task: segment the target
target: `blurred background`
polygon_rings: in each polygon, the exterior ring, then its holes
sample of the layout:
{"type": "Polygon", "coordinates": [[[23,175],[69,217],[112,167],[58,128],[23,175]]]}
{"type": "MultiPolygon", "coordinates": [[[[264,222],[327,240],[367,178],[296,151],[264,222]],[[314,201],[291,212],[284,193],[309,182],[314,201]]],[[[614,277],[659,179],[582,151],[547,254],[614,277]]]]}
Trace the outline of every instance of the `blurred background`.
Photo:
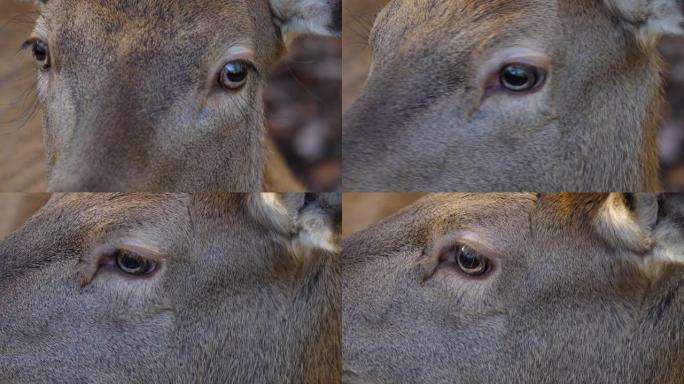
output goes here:
{"type": "Polygon", "coordinates": [[[343,193],[342,237],[346,238],[355,233],[363,230],[389,216],[426,195],[425,193],[343,193]]]}
{"type": "MultiPolygon", "coordinates": [[[[268,119],[267,128],[295,174],[304,184],[308,190],[336,190],[340,189],[341,103],[340,87],[341,79],[341,43],[339,38],[329,38],[303,35],[294,40],[287,55],[273,72],[264,97],[268,119]]],[[[40,192],[46,190],[46,173],[42,142],[42,116],[36,105],[35,80],[35,65],[29,52],[19,52],[19,47],[30,35],[37,13],[31,1],[11,0],[0,0],[0,191],[17,192],[40,192]]]]}
{"type": "Polygon", "coordinates": [[[36,211],[46,203],[50,196],[48,193],[0,193],[0,241],[4,240],[7,236],[24,224],[26,220],[32,216],[36,211]]]}
{"type": "MultiPolygon", "coordinates": [[[[668,105],[663,112],[665,118],[661,128],[659,139],[663,187],[668,191],[684,191],[684,38],[667,38],[662,41],[660,49],[668,65],[665,74],[668,81],[665,89],[668,105]]],[[[367,44],[368,36],[376,16],[388,0],[344,0],[343,7],[343,97],[343,111],[349,107],[358,94],[363,85],[370,62],[370,51],[367,44]]]]}
{"type": "MultiPolygon", "coordinates": [[[[366,78],[371,58],[370,51],[367,43],[369,34],[377,14],[388,1],[384,0],[343,0],[343,32],[342,36],[343,68],[342,97],[342,110],[344,111],[351,105],[363,86],[366,78]]],[[[343,239],[363,230],[389,216],[422,197],[425,193],[352,193],[344,192],[343,198],[342,233],[343,239]]]]}

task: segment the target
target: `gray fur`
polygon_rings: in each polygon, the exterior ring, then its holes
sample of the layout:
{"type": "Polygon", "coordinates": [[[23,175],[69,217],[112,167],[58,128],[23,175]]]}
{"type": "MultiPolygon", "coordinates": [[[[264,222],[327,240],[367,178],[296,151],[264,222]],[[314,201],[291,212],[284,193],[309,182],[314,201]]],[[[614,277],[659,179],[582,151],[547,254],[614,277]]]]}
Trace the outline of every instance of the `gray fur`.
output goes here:
{"type": "Polygon", "coordinates": [[[343,333],[344,383],[417,383],[536,383],[646,383],[679,384],[684,367],[684,313],[682,245],[684,238],[684,195],[660,195],[658,223],[654,227],[654,248],[644,253],[636,253],[605,240],[592,224],[609,197],[602,194],[468,194],[430,195],[385,221],[345,240],[342,258],[343,290],[343,333]],[[476,279],[437,259],[441,243],[456,240],[467,232],[491,251],[495,267],[492,275],[476,279]],[[663,254],[679,255],[679,262],[667,261],[663,254]]]}
{"type": "MultiPolygon", "coordinates": [[[[263,190],[266,151],[262,91],[272,66],[284,51],[281,30],[274,21],[273,10],[268,1],[235,0],[187,1],[146,0],[133,2],[129,1],[51,0],[42,5],[34,36],[49,42],[53,67],[46,72],[39,70],[38,81],[39,99],[43,107],[45,142],[51,191],[171,191],[178,192],[211,191],[249,192],[263,190]],[[250,72],[246,86],[239,91],[225,90],[218,83],[218,73],[225,63],[228,48],[240,45],[252,50],[255,70],[250,72]]],[[[278,191],[298,190],[282,180],[292,176],[282,174],[268,187],[278,191]]],[[[299,7],[304,0],[289,1],[289,7],[299,7]]],[[[324,1],[321,7],[334,5],[324,1]]]]}
{"type": "MultiPolygon", "coordinates": [[[[602,1],[588,0],[500,0],[484,1],[462,0],[397,0],[389,2],[377,18],[371,34],[373,60],[368,78],[360,96],[344,116],[344,190],[363,191],[653,191],[659,189],[656,135],[662,105],[660,59],[653,44],[644,44],[644,38],[602,1]],[[548,56],[549,76],[543,88],[526,96],[500,93],[485,96],[484,88],[476,79],[478,71],[496,54],[512,46],[535,49],[548,56]]],[[[663,23],[682,18],[675,13],[667,19],[657,20],[658,28],[646,28],[650,42],[664,32],[678,32],[681,28],[664,28],[663,23]]],[[[653,1],[675,9],[674,0],[653,1]]]]}
{"type": "MultiPolygon", "coordinates": [[[[252,215],[247,202],[256,197],[243,195],[199,195],[73,194],[54,197],[26,226],[0,245],[0,382],[16,384],[57,383],[325,383],[340,382],[340,308],[339,253],[312,248],[306,258],[293,257],[291,243],[298,235],[296,228],[285,235],[252,215]],[[101,266],[92,258],[99,246],[115,244],[123,238],[133,238],[159,249],[163,268],[150,278],[133,278],[101,266]]],[[[319,197],[301,210],[317,210],[330,223],[339,223],[338,211],[328,198],[319,197]]],[[[289,218],[294,229],[300,218],[296,212],[289,218]]]]}

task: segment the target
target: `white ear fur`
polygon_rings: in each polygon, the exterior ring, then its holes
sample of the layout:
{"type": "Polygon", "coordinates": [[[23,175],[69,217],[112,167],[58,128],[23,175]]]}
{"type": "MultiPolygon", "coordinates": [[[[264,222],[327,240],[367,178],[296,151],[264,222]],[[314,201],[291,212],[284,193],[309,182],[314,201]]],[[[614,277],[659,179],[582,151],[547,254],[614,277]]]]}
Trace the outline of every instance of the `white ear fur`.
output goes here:
{"type": "MultiPolygon", "coordinates": [[[[299,210],[296,223],[298,234],[293,243],[293,247],[300,253],[307,253],[314,249],[324,250],[330,252],[338,252],[338,237],[335,233],[333,220],[330,213],[323,205],[327,205],[330,201],[329,197],[319,193],[316,202],[307,205],[299,210]]],[[[332,197],[336,200],[340,200],[340,199],[332,197]]],[[[297,194],[301,197],[303,194],[297,194]]]]}
{"type": "Polygon", "coordinates": [[[675,265],[684,266],[684,243],[682,239],[681,229],[673,224],[666,222],[658,225],[653,234],[654,242],[654,248],[646,257],[642,259],[641,268],[645,275],[653,280],[658,279],[667,268],[675,265]]]}
{"type": "Polygon", "coordinates": [[[597,232],[610,244],[615,248],[626,249],[638,253],[648,252],[653,246],[652,230],[657,219],[658,207],[656,194],[633,194],[633,210],[629,207],[624,194],[618,193],[611,193],[599,209],[595,224],[597,232]]]}
{"type": "Polygon", "coordinates": [[[272,229],[282,235],[288,235],[291,231],[290,213],[281,200],[280,196],[276,193],[257,193],[250,195],[248,200],[249,210],[253,217],[262,224],[272,229]]]}
{"type": "Polygon", "coordinates": [[[270,0],[271,7],[277,24],[282,30],[284,34],[295,33],[310,33],[322,35],[339,35],[341,26],[341,0],[270,0]]]}
{"type": "Polygon", "coordinates": [[[680,264],[684,264],[684,243],[682,239],[681,229],[669,224],[665,224],[657,229],[654,234],[657,245],[653,252],[653,260],[659,262],[680,264]]]}
{"type": "Polygon", "coordinates": [[[305,260],[314,250],[323,250],[331,252],[338,252],[337,239],[329,214],[316,203],[305,205],[305,193],[262,193],[250,195],[249,204],[249,209],[251,213],[258,221],[289,239],[292,251],[297,258],[305,260]]]}
{"type": "Polygon", "coordinates": [[[630,28],[634,28],[638,38],[641,43],[646,46],[653,46],[660,36],[667,34],[673,34],[684,35],[684,16],[682,8],[682,2],[678,0],[603,0],[610,10],[628,24],[630,28]]]}
{"type": "Polygon", "coordinates": [[[600,210],[596,223],[597,231],[610,243],[617,248],[627,249],[639,254],[639,264],[643,273],[651,279],[657,279],[668,266],[677,265],[684,265],[684,244],[681,229],[677,226],[665,220],[657,224],[659,207],[656,194],[631,194],[632,209],[629,208],[624,194],[615,193],[610,195],[600,210]]]}

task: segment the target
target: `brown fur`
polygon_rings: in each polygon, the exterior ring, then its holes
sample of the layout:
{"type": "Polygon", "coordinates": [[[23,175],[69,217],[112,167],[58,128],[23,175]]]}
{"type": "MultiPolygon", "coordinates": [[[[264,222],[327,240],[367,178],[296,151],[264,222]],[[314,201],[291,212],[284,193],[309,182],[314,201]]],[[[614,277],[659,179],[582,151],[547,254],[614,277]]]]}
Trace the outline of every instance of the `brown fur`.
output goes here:
{"type": "Polygon", "coordinates": [[[0,245],[0,381],[15,383],[62,382],[117,383],[127,382],[286,383],[338,383],[341,377],[339,252],[331,247],[320,248],[318,234],[339,231],[339,196],[294,194],[278,195],[204,194],[103,194],[57,194],[34,218],[0,245]],[[145,250],[140,253],[160,261],[159,271],[148,277],[132,277],[110,265],[100,251],[104,247],[134,247],[145,250]],[[283,206],[284,210],[270,210],[268,205],[283,206]],[[268,216],[256,215],[256,205],[268,216]],[[310,222],[329,227],[324,232],[310,222]]]}
{"type": "MultiPolygon", "coordinates": [[[[50,0],[43,5],[33,37],[49,42],[52,66],[48,71],[39,71],[38,82],[39,98],[44,110],[44,130],[49,172],[49,189],[59,191],[261,191],[264,181],[269,188],[281,191],[301,190],[275,152],[264,144],[262,89],[270,68],[284,51],[281,30],[289,23],[287,19],[274,23],[270,1],[225,0],[178,2],[150,0],[132,3],[127,1],[97,2],[78,0],[50,0]],[[238,59],[252,61],[254,67],[244,88],[238,91],[223,90],[215,80],[230,50],[236,46],[254,52],[238,59]],[[264,156],[270,157],[271,172],[263,177],[264,156]]],[[[299,7],[304,0],[277,7],[299,7]]],[[[321,8],[334,7],[335,2],[321,2],[321,8]]],[[[335,31],[326,23],[320,30],[335,31]]]]}
{"type": "Polygon", "coordinates": [[[377,18],[370,39],[373,61],[363,92],[344,117],[344,188],[357,191],[399,190],[404,191],[615,191],[650,191],[659,189],[656,135],[662,101],[659,57],[652,45],[644,45],[642,39],[602,2],[588,0],[526,1],[409,0],[390,2],[377,18]],[[525,96],[500,93],[486,94],[477,74],[499,53],[512,47],[532,49],[547,57],[548,77],[544,87],[525,96]]]}
{"type": "Polygon", "coordinates": [[[344,383],[591,383],[680,383],[684,360],[684,330],[681,319],[684,314],[681,286],[684,279],[684,195],[659,195],[656,224],[648,213],[655,196],[612,194],[432,194],[385,220],[345,240],[342,249],[344,383]],[[492,273],[479,277],[468,276],[441,256],[445,249],[465,242],[485,254],[494,265],[492,273]],[[634,251],[630,237],[614,235],[623,224],[610,231],[596,226],[606,209],[629,212],[621,219],[641,227],[652,242],[646,250],[634,251]]]}

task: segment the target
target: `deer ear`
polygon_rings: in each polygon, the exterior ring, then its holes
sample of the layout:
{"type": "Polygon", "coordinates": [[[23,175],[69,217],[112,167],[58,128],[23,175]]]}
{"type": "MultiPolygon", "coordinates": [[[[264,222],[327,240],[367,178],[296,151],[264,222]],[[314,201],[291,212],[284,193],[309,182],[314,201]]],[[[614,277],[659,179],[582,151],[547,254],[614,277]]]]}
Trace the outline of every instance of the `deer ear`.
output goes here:
{"type": "Polygon", "coordinates": [[[653,247],[653,230],[658,217],[658,200],[656,194],[634,194],[612,193],[605,200],[598,210],[595,222],[595,227],[600,236],[615,248],[624,249],[641,254],[648,253],[653,247]]]}
{"type": "Polygon", "coordinates": [[[254,217],[263,224],[289,239],[292,252],[299,258],[305,258],[313,251],[322,250],[333,252],[338,252],[339,236],[339,228],[341,220],[341,196],[337,193],[316,194],[312,193],[263,193],[250,196],[250,209],[254,217]]]}
{"type": "Polygon", "coordinates": [[[682,242],[682,226],[676,212],[668,214],[668,205],[674,205],[665,194],[661,202],[655,194],[627,194],[615,193],[609,195],[598,211],[595,223],[597,232],[610,244],[617,249],[626,250],[636,253],[639,257],[641,271],[652,280],[658,278],[666,268],[673,266],[679,267],[684,266],[684,246],[682,242]],[[670,214],[676,219],[669,218],[670,214]]]}
{"type": "Polygon", "coordinates": [[[631,29],[635,31],[640,41],[646,45],[651,45],[655,43],[661,35],[669,34],[684,35],[684,10],[682,9],[684,5],[680,0],[603,0],[613,13],[617,16],[631,29]]]}
{"type": "Polygon", "coordinates": [[[276,24],[281,28],[284,34],[291,33],[310,33],[324,35],[339,35],[341,31],[341,0],[269,0],[276,24]]]}

